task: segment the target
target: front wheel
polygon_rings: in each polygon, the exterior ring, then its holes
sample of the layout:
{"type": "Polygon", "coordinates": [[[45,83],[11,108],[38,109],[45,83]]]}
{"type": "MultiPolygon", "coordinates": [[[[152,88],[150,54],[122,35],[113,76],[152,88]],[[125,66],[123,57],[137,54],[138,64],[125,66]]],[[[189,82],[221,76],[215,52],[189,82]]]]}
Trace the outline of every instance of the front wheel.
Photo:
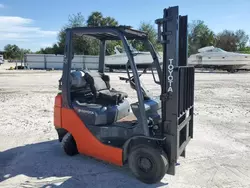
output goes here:
{"type": "Polygon", "coordinates": [[[168,169],[168,160],[166,155],[162,150],[158,149],[145,145],[141,145],[139,146],[134,148],[130,153],[128,159],[129,167],[136,178],[145,183],[149,184],[153,184],[158,182],[163,178],[166,173],[168,169]]]}
{"type": "Polygon", "coordinates": [[[69,132],[65,134],[62,140],[62,148],[63,148],[65,153],[70,156],[72,156],[78,154],[77,146],[75,141],[72,135],[69,132]]]}

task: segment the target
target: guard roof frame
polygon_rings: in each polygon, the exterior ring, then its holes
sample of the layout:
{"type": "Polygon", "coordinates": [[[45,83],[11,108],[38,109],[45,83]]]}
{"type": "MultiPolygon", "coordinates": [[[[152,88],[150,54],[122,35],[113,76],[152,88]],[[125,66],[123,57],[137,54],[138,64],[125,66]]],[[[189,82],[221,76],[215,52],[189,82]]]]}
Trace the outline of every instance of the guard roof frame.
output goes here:
{"type": "Polygon", "coordinates": [[[127,40],[144,40],[148,39],[148,35],[145,32],[133,29],[132,30],[130,26],[109,26],[101,27],[103,26],[99,26],[95,27],[78,27],[70,28],[66,29],[66,32],[70,30],[71,31],[73,35],[82,36],[84,35],[96,38],[102,41],[103,40],[120,40],[120,37],[118,36],[122,35],[125,36],[127,40]]]}

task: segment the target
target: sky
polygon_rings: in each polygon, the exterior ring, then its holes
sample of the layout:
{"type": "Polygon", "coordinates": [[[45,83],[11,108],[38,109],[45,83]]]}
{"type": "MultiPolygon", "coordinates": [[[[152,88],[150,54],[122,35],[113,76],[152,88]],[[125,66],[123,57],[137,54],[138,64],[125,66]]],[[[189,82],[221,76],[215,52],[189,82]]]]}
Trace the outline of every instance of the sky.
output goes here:
{"type": "Polygon", "coordinates": [[[86,20],[93,10],[102,12],[103,16],[110,16],[115,18],[122,25],[129,25],[138,28],[140,23],[143,21],[154,23],[154,20],[162,17],[164,8],[168,8],[170,6],[179,6],[180,15],[188,15],[188,21],[197,20],[202,20],[216,33],[226,29],[232,30],[243,29],[250,35],[250,26],[249,22],[250,16],[250,0],[211,0],[207,1],[197,0],[123,0],[113,0],[60,0],[0,0],[0,50],[2,50],[6,44],[15,44],[22,48],[31,49],[32,51],[36,51],[43,47],[51,46],[52,44],[57,42],[57,35],[59,30],[67,23],[69,15],[81,12],[86,20]]]}

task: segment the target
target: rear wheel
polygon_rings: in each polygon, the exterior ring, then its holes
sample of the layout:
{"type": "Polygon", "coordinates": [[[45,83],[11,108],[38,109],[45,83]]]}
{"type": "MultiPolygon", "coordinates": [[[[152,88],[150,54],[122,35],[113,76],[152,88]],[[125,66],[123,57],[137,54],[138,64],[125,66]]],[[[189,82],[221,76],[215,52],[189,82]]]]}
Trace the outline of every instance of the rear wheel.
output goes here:
{"type": "Polygon", "coordinates": [[[66,133],[63,138],[62,141],[62,146],[64,150],[67,155],[72,156],[78,154],[78,152],[77,148],[76,143],[73,137],[70,133],[66,133]]]}
{"type": "Polygon", "coordinates": [[[141,145],[136,147],[130,152],[128,159],[129,167],[136,178],[145,183],[150,184],[156,183],[160,181],[163,178],[167,171],[168,167],[168,161],[165,153],[159,149],[156,149],[152,147],[145,145],[141,145]]]}

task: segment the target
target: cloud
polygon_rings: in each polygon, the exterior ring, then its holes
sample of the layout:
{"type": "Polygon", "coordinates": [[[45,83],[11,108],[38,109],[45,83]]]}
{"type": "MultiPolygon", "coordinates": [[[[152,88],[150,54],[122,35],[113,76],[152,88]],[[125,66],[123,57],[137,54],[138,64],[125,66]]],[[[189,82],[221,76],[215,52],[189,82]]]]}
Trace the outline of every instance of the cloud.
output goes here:
{"type": "Polygon", "coordinates": [[[34,41],[47,41],[51,39],[55,39],[57,34],[57,31],[49,30],[43,30],[42,28],[38,27],[34,27],[34,20],[27,18],[11,16],[0,16],[0,41],[9,42],[13,43],[16,41],[34,41]]]}
{"type": "Polygon", "coordinates": [[[5,6],[2,4],[0,4],[0,8],[4,8],[5,6]]]}
{"type": "Polygon", "coordinates": [[[40,43],[40,45],[39,45],[41,48],[52,47],[53,43],[40,43]]]}
{"type": "Polygon", "coordinates": [[[2,24],[6,24],[7,26],[16,25],[20,25],[29,24],[33,22],[33,20],[31,19],[19,17],[11,16],[0,16],[0,23],[2,24]]]}

